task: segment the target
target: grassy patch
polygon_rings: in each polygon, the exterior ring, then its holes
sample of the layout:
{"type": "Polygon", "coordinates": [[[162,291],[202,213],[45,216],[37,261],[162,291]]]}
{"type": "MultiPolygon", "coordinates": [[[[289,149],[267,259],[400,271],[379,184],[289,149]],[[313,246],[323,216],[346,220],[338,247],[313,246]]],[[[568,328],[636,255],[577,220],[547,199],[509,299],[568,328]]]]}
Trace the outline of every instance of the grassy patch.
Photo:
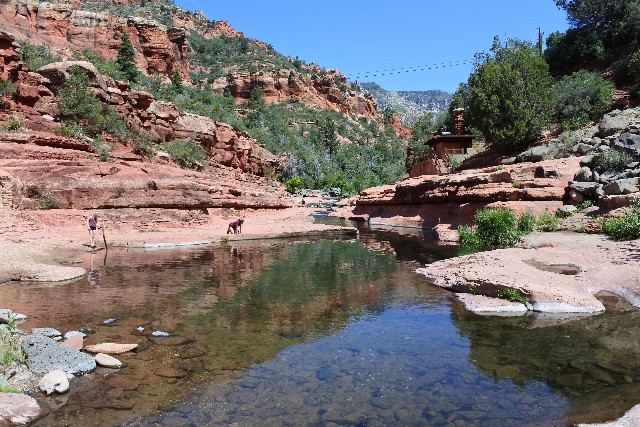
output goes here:
{"type": "Polygon", "coordinates": [[[615,240],[631,240],[640,238],[640,202],[636,201],[632,205],[622,216],[603,219],[601,224],[601,228],[603,233],[610,236],[615,240]]]}
{"type": "Polygon", "coordinates": [[[9,315],[7,326],[4,329],[0,330],[0,366],[11,366],[14,362],[24,363],[25,355],[21,348],[21,337],[22,333],[18,330],[15,316],[13,314],[9,315]]]}

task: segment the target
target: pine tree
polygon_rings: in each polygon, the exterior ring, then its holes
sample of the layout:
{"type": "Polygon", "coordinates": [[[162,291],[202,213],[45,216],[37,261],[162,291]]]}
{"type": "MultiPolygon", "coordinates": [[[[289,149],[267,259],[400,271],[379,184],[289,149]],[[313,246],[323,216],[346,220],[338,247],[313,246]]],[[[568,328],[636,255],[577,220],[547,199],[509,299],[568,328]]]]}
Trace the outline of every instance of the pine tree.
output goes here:
{"type": "Polygon", "coordinates": [[[137,68],[135,61],[135,54],[133,45],[127,32],[125,32],[121,37],[122,42],[118,50],[118,55],[116,61],[118,67],[128,81],[135,82],[139,76],[139,71],[137,68]]]}
{"type": "Polygon", "coordinates": [[[180,94],[182,93],[184,89],[182,77],[179,70],[177,68],[172,75],[171,78],[171,85],[172,89],[175,93],[180,94]]]}

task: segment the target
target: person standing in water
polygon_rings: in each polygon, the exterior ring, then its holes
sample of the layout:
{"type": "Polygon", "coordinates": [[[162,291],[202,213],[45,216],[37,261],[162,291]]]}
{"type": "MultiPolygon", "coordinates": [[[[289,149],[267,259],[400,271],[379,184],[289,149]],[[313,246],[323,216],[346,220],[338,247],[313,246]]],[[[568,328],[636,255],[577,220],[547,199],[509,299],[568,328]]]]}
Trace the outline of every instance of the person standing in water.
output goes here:
{"type": "Polygon", "coordinates": [[[90,235],[90,245],[91,249],[96,247],[95,240],[95,232],[98,227],[98,215],[96,211],[95,213],[94,213],[88,217],[87,221],[87,225],[90,235]]]}

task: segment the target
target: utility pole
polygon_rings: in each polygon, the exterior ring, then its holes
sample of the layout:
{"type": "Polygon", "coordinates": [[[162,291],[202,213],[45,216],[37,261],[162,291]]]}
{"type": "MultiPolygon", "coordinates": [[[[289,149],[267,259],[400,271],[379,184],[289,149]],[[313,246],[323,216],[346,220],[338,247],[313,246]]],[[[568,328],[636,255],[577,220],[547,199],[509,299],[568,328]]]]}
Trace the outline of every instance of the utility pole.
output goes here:
{"type": "Polygon", "coordinates": [[[540,27],[538,27],[538,40],[539,56],[541,57],[543,56],[542,47],[542,38],[543,34],[540,27]]]}

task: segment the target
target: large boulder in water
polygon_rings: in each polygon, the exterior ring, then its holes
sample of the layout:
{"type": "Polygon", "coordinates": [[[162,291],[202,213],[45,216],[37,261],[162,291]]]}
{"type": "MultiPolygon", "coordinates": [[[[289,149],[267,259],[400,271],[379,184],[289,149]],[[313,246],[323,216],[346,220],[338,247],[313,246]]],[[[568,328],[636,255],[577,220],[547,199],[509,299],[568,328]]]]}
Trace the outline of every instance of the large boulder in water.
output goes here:
{"type": "Polygon", "coordinates": [[[91,356],[74,349],[62,346],[57,342],[47,337],[34,335],[28,335],[23,341],[22,348],[26,355],[26,364],[29,369],[34,372],[50,372],[58,369],[70,374],[82,374],[90,372],[94,370],[96,366],[95,359],[91,356]]]}

